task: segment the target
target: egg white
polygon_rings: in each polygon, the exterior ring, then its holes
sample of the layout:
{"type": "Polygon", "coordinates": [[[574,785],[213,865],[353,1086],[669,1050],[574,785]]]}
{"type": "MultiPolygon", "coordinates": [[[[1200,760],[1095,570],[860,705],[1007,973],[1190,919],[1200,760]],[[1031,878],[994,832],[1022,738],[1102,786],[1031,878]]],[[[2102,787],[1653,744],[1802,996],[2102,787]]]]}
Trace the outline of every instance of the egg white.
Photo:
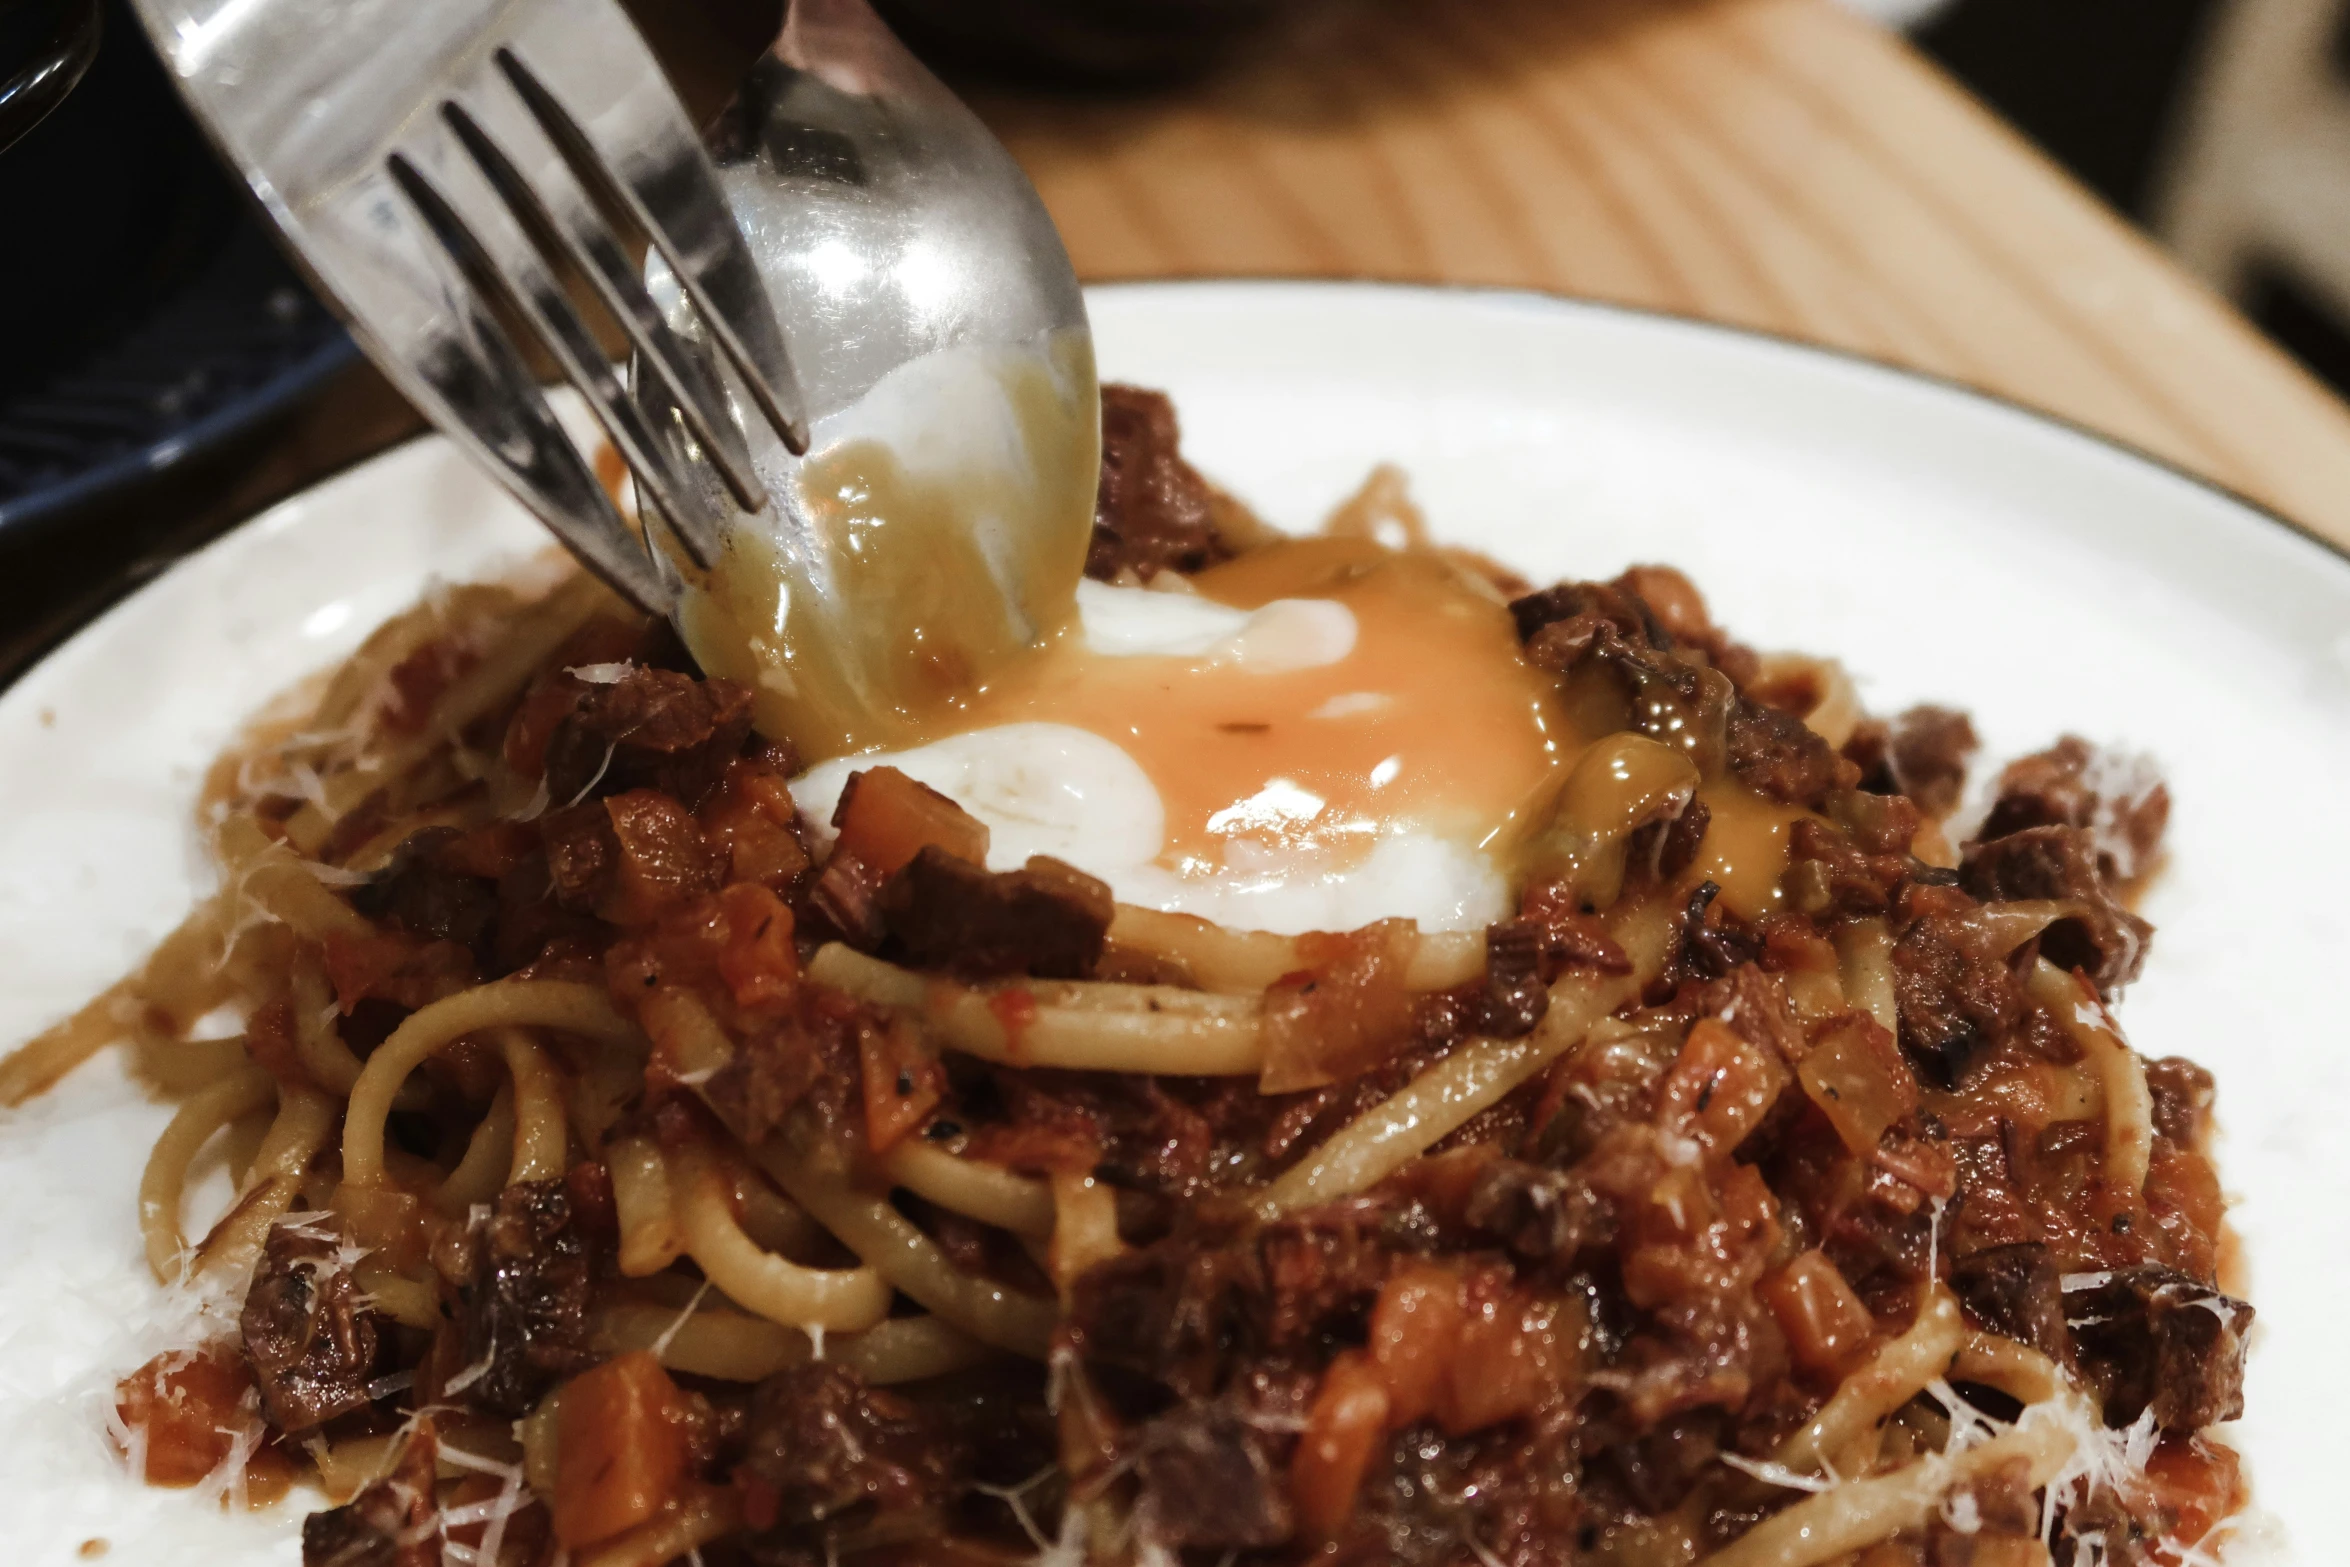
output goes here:
{"type": "MultiPolygon", "coordinates": [[[[835,835],[831,820],[849,774],[871,766],[890,765],[956,801],[990,828],[989,868],[1015,869],[1035,854],[1051,855],[1107,882],[1119,900],[1244,928],[1288,933],[1352,929],[1381,918],[1410,918],[1426,930],[1475,930],[1507,914],[1507,883],[1499,867],[1475,845],[1399,822],[1364,849],[1283,851],[1234,837],[1220,867],[1166,865],[1166,815],[1158,790],[1140,764],[1116,742],[1069,724],[1022,722],[983,727],[912,748],[827,760],[795,779],[792,791],[810,835],[827,848],[835,835]]],[[[1115,587],[1087,580],[1078,592],[1081,632],[1088,652],[1103,657],[1170,656],[1229,666],[1239,673],[1292,671],[1337,663],[1353,652],[1359,628],[1346,605],[1328,599],[1282,599],[1250,612],[1184,593],[1115,587]]],[[[1276,779],[1234,812],[1311,811],[1320,803],[1276,779]]],[[[1362,693],[1339,701],[1377,702],[1378,693],[1362,693]]]]}

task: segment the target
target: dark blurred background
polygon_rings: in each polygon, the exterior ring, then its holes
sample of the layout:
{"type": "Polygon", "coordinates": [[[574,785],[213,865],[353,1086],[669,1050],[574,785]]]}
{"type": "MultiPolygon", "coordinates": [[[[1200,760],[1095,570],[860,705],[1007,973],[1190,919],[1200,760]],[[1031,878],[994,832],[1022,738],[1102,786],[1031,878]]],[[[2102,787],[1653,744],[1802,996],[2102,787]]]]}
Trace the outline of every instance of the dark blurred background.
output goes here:
{"type": "Polygon", "coordinates": [[[2266,234],[2258,201],[2219,213],[2182,213],[2201,196],[2219,194],[2233,206],[2251,166],[2284,162],[2328,129],[2322,107],[2307,101],[2350,77],[2350,27],[2325,15],[2339,7],[2288,0],[1949,0],[1907,20],[1914,41],[2117,210],[2179,248],[2185,261],[2233,296],[2262,329],[2338,390],[2350,393],[2350,314],[2329,297],[2340,291],[2323,276],[2330,244],[2305,245],[2295,233],[2266,234]],[[2292,41],[2285,29],[2322,27],[2316,50],[2299,50],[2288,80],[2277,80],[2281,61],[2241,58],[2245,48],[2275,54],[2292,41]],[[2234,44],[2238,70],[2212,58],[2234,44]]]}
{"type": "MultiPolygon", "coordinates": [[[[0,232],[0,677],[139,574],[341,459],[300,449],[303,428],[331,428],[349,451],[390,440],[415,425],[246,215],[244,201],[177,107],[122,0],[0,0],[0,55],[17,31],[86,6],[103,12],[104,40],[80,85],[0,157],[0,212],[62,214],[52,233],[0,232]]],[[[1908,36],[2108,203],[2244,307],[2276,340],[2340,390],[2350,385],[2350,55],[2339,20],[2345,0],[1843,0],[1908,36]]],[[[1103,27],[1104,0],[875,0],[912,43],[960,80],[1007,73],[1095,92],[1201,67],[1275,0],[1121,0],[1119,28],[1103,27]]],[[[772,38],[782,0],[624,0],[663,58],[746,62],[772,38]]],[[[715,111],[727,81],[680,82],[697,113],[715,111]]],[[[0,140],[8,133],[6,60],[0,58],[0,140]]]]}

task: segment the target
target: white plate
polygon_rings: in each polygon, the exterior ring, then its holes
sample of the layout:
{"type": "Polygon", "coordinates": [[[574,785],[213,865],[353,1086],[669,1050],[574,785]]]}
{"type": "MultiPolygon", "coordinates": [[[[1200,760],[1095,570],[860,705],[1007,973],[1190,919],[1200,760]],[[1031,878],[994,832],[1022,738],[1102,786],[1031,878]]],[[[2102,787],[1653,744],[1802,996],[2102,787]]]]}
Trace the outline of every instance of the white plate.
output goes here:
{"type": "MultiPolygon", "coordinates": [[[[2323,1560],[2350,1451],[2350,1344],[2337,1294],[2350,1253],[2350,1067],[2341,1036],[2344,914],[2331,877],[2350,865],[2350,829],[2331,792],[2350,771],[2350,563],[2236,500],[2123,451],[1968,393],[1776,341],[1544,298],[1342,285],[1204,284],[1107,288],[1090,299],[1104,373],[1171,390],[1198,465],[1282,524],[1307,526],[1379,461],[1401,462],[1442,537],[1481,548],[1536,578],[1608,576],[1636,560],[1682,565],[1746,640],[1840,656],[1880,712],[1933,698],[1970,708],[1994,758],[2035,748],[2067,729],[2153,753],[2175,791],[2171,863],[2146,905],[2161,934],[2122,1015],[2140,1050],[2196,1057],[2218,1073],[2222,1161],[2261,1314],[2241,1429],[2259,1505],[2282,1521],[2295,1560],[2323,1560]]],[[[428,438],[316,486],[183,563],[77,637],[0,698],[0,1043],[28,1036],[113,979],[185,911],[201,873],[188,814],[200,772],[246,714],[294,679],[339,658],[434,578],[476,577],[541,549],[537,531],[440,441],[428,438]]],[[[64,1562],[84,1538],[110,1539],[117,1560],[294,1561],[292,1515],[241,1520],[121,1481],[100,1435],[97,1389],[155,1347],[157,1295],[137,1257],[132,1191],[163,1114],[102,1059],[0,1129],[0,1470],[9,1476],[8,1559],[64,1562]]]]}

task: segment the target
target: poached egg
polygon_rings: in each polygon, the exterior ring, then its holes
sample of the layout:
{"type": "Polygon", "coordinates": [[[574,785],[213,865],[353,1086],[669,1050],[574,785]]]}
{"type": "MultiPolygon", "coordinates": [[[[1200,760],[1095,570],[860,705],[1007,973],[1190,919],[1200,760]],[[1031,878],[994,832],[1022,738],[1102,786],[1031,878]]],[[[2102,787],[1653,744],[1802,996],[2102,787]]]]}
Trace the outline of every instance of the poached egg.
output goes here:
{"type": "Polygon", "coordinates": [[[1559,708],[1554,680],[1524,661],[1507,607],[1486,585],[1431,551],[1395,551],[1365,538],[1287,539],[1157,589],[1081,583],[1074,622],[1028,657],[1012,661],[934,721],[935,739],[818,762],[794,786],[810,831],[825,840],[846,777],[865,766],[892,765],[955,800],[991,828],[990,868],[1007,869],[1046,853],[1104,879],[1121,900],[1280,933],[1350,929],[1383,917],[1414,918],[1426,930],[1475,929],[1510,912],[1509,851],[1580,745],[1559,708]]]}

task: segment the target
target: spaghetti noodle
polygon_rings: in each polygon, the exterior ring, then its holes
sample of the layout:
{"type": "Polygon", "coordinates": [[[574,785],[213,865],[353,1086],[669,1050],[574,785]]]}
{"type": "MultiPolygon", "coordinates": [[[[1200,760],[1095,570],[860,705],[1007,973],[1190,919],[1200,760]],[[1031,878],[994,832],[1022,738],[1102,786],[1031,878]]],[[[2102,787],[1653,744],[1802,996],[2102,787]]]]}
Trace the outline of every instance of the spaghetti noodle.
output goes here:
{"type": "MultiPolygon", "coordinates": [[[[792,807],[792,757],[748,733],[745,700],[583,578],[533,601],[496,587],[453,592],[380,630],[298,724],[267,727],[213,773],[205,810],[224,885],[136,974],[0,1065],[0,1096],[20,1102],[114,1041],[181,1106],[149,1160],[138,1216],[157,1278],[233,1300],[239,1331],[126,1377],[120,1411],[149,1475],[201,1475],[232,1459],[310,1472],[342,1503],[305,1527],[306,1562],[580,1564],[890,1562],[1702,1562],[1721,1567],[2081,1560],[2165,1562],[2241,1503],[2234,1460],[2203,1428],[2235,1413],[2247,1307],[2218,1291],[2221,1221],[2201,1071],[2132,1052],[2108,1007],[2146,948],[2115,867],[2152,863],[2151,835],[2116,854],[2098,833],[2160,831],[2160,799],[2095,800],[2064,749],[2009,772],[1988,835],[1951,850],[1938,826],[1956,793],[1953,715],[1875,722],[1835,664],[1758,657],[1722,635],[1678,574],[1648,568],[1514,599],[1523,657],[1599,737],[1528,838],[1514,912],[1485,931],[1278,936],[1130,906],[1049,861],[998,898],[955,806],[877,768],[844,799],[840,849],[817,850],[792,807]],[[977,888],[987,967],[902,936],[907,902],[977,888]],[[187,1170],[222,1138],[241,1182],[236,1206],[200,1241],[183,1230],[187,1170]],[[1729,899],[1706,867],[1777,843],[1784,870],[1729,899]],[[1084,961],[1026,959],[1030,917],[1084,961]],[[886,838],[921,875],[854,859],[886,838]]],[[[1175,537],[1105,513],[1100,574],[1212,560],[1249,530],[1175,537]]]]}

